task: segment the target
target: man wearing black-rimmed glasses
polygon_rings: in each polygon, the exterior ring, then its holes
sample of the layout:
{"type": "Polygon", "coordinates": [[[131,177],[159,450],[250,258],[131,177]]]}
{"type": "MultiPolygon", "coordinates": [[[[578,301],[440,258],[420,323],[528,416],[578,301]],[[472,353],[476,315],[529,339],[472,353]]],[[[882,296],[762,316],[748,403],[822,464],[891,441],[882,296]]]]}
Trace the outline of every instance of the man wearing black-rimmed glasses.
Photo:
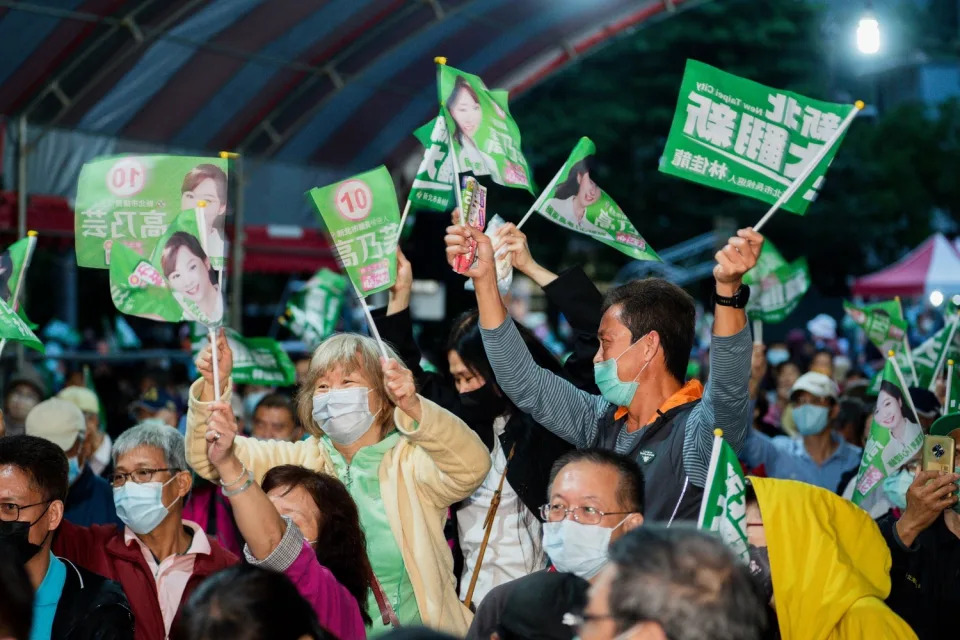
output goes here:
{"type": "Polygon", "coordinates": [[[13,562],[23,565],[34,591],[31,639],[49,639],[84,640],[94,638],[111,638],[117,640],[133,638],[134,626],[129,604],[119,585],[74,565],[68,560],[56,557],[50,552],[53,533],[63,524],[64,502],[68,485],[67,458],[56,444],[38,437],[22,435],[0,438],[0,562],[13,562]]]}
{"type": "Polygon", "coordinates": [[[235,555],[224,549],[195,523],[183,519],[183,501],[193,484],[186,462],[183,437],[176,429],[158,421],[147,421],[128,430],[117,439],[113,449],[114,471],[111,480],[118,517],[126,524],[122,529],[114,525],[85,528],[64,523],[54,543],[54,550],[78,564],[121,583],[129,599],[136,621],[137,639],[163,638],[168,636],[181,607],[193,590],[208,576],[239,561],[235,555]]]}

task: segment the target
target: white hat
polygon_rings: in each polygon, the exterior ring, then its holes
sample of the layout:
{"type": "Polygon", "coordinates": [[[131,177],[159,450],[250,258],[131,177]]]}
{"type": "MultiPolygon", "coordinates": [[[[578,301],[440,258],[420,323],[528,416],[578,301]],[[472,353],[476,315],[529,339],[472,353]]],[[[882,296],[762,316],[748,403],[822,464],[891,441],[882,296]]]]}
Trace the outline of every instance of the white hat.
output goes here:
{"type": "Polygon", "coordinates": [[[97,414],[99,413],[99,402],[96,394],[88,388],[76,386],[71,386],[65,388],[58,393],[56,397],[69,402],[73,404],[83,412],[97,414]]]}
{"type": "Polygon", "coordinates": [[[836,383],[829,377],[821,373],[815,372],[807,372],[798,378],[792,388],[790,393],[791,397],[799,391],[805,391],[817,397],[823,398],[828,397],[836,401],[839,396],[839,389],[836,383]]]}
{"type": "Polygon", "coordinates": [[[71,403],[58,398],[51,398],[35,406],[28,414],[25,423],[25,434],[38,437],[53,442],[66,452],[72,448],[80,437],[86,433],[86,427],[85,420],[81,410],[71,403]]]}

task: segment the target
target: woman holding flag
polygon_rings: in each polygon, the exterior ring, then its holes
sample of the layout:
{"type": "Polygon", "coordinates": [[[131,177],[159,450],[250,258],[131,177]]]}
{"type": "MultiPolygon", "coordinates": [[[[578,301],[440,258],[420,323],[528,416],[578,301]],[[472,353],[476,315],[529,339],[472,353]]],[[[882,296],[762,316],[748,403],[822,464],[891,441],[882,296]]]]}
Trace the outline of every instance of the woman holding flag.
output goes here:
{"type": "MultiPolygon", "coordinates": [[[[326,339],[314,352],[308,373],[301,386],[298,407],[301,421],[311,436],[296,443],[235,438],[235,453],[245,469],[242,478],[260,479],[273,467],[291,463],[340,478],[357,504],[376,580],[365,607],[374,621],[371,635],[382,633],[392,626],[423,624],[458,634],[465,633],[473,616],[457,599],[450,552],[442,531],[448,507],[472,494],[490,469],[490,455],[481,440],[459,418],[417,394],[412,373],[400,365],[393,350],[384,361],[374,339],[355,334],[339,334],[326,339]]],[[[223,334],[217,340],[221,402],[214,403],[212,355],[209,347],[199,354],[196,365],[203,377],[191,387],[187,427],[187,459],[196,472],[209,480],[237,483],[234,478],[221,479],[207,456],[208,444],[220,435],[206,426],[215,412],[229,411],[232,354],[223,334]]]]}

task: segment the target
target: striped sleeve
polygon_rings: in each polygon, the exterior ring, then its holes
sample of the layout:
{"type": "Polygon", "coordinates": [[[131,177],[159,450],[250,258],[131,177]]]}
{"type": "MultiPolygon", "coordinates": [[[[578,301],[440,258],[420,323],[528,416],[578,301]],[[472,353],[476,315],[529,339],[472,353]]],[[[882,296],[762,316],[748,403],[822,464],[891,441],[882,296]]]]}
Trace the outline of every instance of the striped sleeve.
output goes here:
{"type": "Polygon", "coordinates": [[[250,551],[248,545],[244,545],[244,555],[247,562],[252,565],[283,573],[296,561],[303,548],[304,537],[295,523],[288,516],[282,516],[287,526],[284,534],[279,543],[265,559],[257,559],[250,551]]]}
{"type": "Polygon", "coordinates": [[[713,442],[713,431],[717,428],[723,429],[723,437],[739,456],[743,448],[750,423],[750,401],[748,388],[752,351],[752,338],[748,325],[737,334],[725,337],[713,336],[710,354],[710,371],[702,401],[691,412],[685,427],[683,457],[686,472],[694,486],[705,487],[713,442]]]}
{"type": "Polygon", "coordinates": [[[592,446],[596,441],[599,419],[610,405],[600,396],[593,395],[579,389],[563,378],[537,365],[525,344],[512,318],[508,318],[496,329],[481,329],[485,351],[496,377],[496,382],[517,407],[530,415],[540,424],[559,437],[579,448],[592,446]]]}

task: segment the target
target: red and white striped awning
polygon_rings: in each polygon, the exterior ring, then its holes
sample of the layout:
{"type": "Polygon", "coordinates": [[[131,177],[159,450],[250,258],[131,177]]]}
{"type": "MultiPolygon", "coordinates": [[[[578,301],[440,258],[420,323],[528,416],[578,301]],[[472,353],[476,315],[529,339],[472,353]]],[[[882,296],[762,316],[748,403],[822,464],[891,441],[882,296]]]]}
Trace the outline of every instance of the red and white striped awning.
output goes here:
{"type": "Polygon", "coordinates": [[[856,280],[853,286],[853,295],[868,297],[916,296],[928,295],[935,291],[939,291],[946,296],[960,294],[960,253],[943,234],[937,233],[896,263],[884,269],[856,280]]]}

